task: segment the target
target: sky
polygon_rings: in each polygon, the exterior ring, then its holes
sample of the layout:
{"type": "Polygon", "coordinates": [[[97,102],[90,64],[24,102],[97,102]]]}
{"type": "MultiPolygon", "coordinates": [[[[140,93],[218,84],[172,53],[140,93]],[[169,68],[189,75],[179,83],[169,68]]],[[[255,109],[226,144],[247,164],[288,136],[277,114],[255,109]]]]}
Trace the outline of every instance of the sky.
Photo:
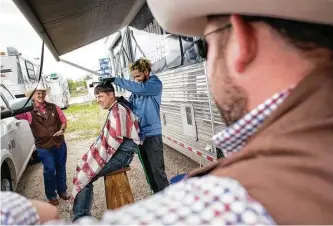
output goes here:
{"type": "MultiPolygon", "coordinates": [[[[16,6],[11,0],[0,0],[0,51],[4,51],[7,52],[7,45],[15,48],[27,59],[34,61],[34,58],[40,58],[42,42],[38,35],[16,6]]],[[[107,47],[105,43],[105,38],[61,56],[62,58],[92,70],[99,70],[99,59],[107,57],[107,47]]],[[[44,63],[43,70],[44,74],[54,73],[58,73],[64,76],[64,77],[76,80],[82,78],[89,73],[63,63],[56,61],[45,45],[44,63]]]]}

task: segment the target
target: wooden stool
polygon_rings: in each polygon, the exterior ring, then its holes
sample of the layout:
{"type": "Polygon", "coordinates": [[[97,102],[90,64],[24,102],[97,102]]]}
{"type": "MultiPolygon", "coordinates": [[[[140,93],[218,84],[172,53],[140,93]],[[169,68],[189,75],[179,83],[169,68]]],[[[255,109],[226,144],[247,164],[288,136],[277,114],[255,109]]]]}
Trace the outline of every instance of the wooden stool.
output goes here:
{"type": "Polygon", "coordinates": [[[124,205],[135,202],[133,196],[129,182],[126,171],[130,171],[130,167],[127,167],[111,173],[104,177],[105,191],[106,197],[107,209],[116,209],[124,205]]]}

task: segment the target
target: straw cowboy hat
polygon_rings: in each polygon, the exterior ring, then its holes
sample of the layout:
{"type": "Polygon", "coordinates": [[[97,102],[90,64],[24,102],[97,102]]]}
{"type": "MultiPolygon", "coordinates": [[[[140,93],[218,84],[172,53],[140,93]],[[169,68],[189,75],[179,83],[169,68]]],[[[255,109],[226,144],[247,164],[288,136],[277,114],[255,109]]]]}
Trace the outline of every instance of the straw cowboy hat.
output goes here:
{"type": "MultiPolygon", "coordinates": [[[[46,88],[42,85],[40,84],[38,84],[36,90],[37,91],[45,91],[47,95],[48,93],[49,95],[49,93],[51,89],[50,87],[46,88]]],[[[35,88],[34,88],[32,89],[31,89],[25,92],[25,96],[28,97],[34,92],[35,88]]]]}
{"type": "Polygon", "coordinates": [[[151,10],[153,15],[161,26],[169,32],[179,34],[190,36],[202,36],[207,22],[207,16],[210,15],[237,14],[257,16],[263,16],[317,23],[324,24],[329,24],[333,25],[333,0],[182,0],[146,0],[151,10]]]}

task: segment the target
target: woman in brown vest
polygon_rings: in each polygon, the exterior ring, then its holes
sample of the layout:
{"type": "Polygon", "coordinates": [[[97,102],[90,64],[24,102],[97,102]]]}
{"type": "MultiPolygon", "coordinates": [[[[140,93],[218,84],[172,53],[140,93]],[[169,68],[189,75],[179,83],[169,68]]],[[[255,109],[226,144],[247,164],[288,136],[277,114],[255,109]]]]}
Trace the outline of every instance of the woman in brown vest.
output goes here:
{"type": "MultiPolygon", "coordinates": [[[[34,110],[30,112],[24,113],[15,117],[18,119],[24,119],[28,121],[35,139],[35,144],[39,158],[41,159],[43,166],[44,183],[45,191],[48,202],[54,205],[58,205],[57,192],[63,200],[68,200],[71,196],[67,193],[66,176],[67,147],[64,138],[64,134],[67,124],[65,115],[59,107],[51,103],[45,102],[45,97],[49,91],[40,85],[38,85],[32,97],[34,106],[34,110]]],[[[32,91],[26,93],[26,96],[30,96],[32,91]]]]}

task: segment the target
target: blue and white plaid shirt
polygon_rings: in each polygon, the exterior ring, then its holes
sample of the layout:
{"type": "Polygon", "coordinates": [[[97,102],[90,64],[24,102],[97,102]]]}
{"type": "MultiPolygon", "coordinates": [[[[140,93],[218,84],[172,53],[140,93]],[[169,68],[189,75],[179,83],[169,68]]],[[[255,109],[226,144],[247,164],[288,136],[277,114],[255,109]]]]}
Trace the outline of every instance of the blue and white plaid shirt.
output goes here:
{"type": "Polygon", "coordinates": [[[22,196],[16,193],[12,192],[2,192],[0,193],[1,197],[1,225],[29,225],[40,224],[39,216],[38,215],[35,208],[34,208],[29,200],[22,196]]]}
{"type": "Polygon", "coordinates": [[[213,141],[217,147],[222,149],[224,156],[228,156],[233,152],[239,152],[245,145],[250,137],[258,130],[265,120],[272,112],[276,110],[279,105],[286,99],[289,94],[292,87],[277,93],[244,116],[244,117],[239,120],[226,129],[213,136],[213,141]]]}

